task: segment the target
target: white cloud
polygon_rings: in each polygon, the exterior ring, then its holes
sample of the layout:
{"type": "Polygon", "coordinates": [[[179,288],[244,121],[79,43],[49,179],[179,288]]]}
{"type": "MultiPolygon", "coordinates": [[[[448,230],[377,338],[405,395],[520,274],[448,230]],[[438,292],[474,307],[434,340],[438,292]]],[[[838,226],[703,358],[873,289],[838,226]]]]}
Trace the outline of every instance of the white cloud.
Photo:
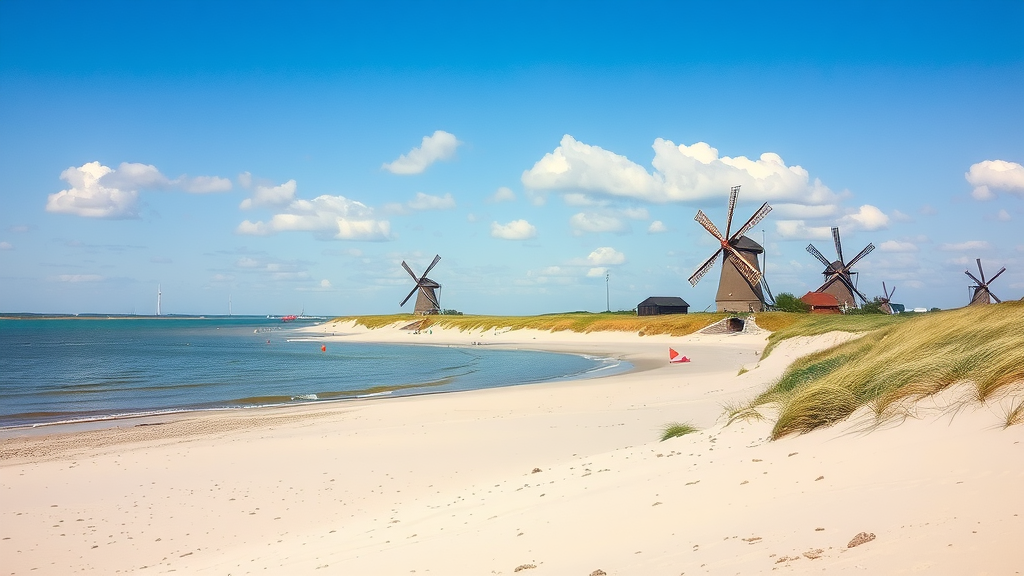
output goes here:
{"type": "Polygon", "coordinates": [[[456,204],[451,194],[447,193],[442,197],[429,195],[421,192],[417,192],[415,198],[406,204],[410,209],[418,211],[431,210],[442,210],[455,208],[456,204]]]}
{"type": "Polygon", "coordinates": [[[239,208],[243,210],[248,210],[257,207],[273,207],[287,205],[295,199],[297,188],[297,182],[293,179],[277,186],[270,186],[260,185],[256,187],[252,197],[244,199],[240,204],[239,208]]]}
{"type": "Polygon", "coordinates": [[[958,251],[981,250],[987,250],[991,248],[991,245],[986,241],[973,240],[959,243],[947,243],[941,245],[940,249],[944,251],[958,251]]]}
{"type": "Polygon", "coordinates": [[[421,173],[429,166],[439,160],[447,160],[454,156],[457,147],[461,144],[453,134],[438,129],[433,135],[423,137],[421,147],[411,149],[409,153],[402,155],[393,162],[383,164],[381,168],[395,174],[408,175],[421,173]]]}
{"type": "Polygon", "coordinates": [[[104,276],[93,274],[86,274],[78,275],[80,274],[70,275],[66,274],[55,277],[56,280],[62,282],[74,283],[87,282],[96,282],[104,280],[104,276]]]}
{"type": "Polygon", "coordinates": [[[862,205],[857,212],[843,216],[839,221],[840,225],[855,229],[871,231],[887,228],[889,223],[889,217],[876,207],[871,205],[862,205]]]}
{"type": "Polygon", "coordinates": [[[655,220],[649,225],[648,229],[648,233],[651,234],[667,232],[667,228],[661,220],[655,220]]]}
{"type": "Polygon", "coordinates": [[[628,229],[626,225],[619,219],[613,216],[604,215],[595,213],[585,212],[576,214],[571,217],[569,222],[574,234],[579,235],[585,233],[616,232],[622,232],[628,229]]]}
{"type": "Polygon", "coordinates": [[[190,178],[186,176],[182,176],[176,181],[183,190],[187,192],[200,194],[222,192],[228,191],[232,189],[232,184],[229,179],[213,176],[201,176],[190,178]]]}
{"type": "Polygon", "coordinates": [[[898,253],[915,252],[919,250],[917,246],[910,242],[891,240],[883,242],[879,245],[879,249],[884,252],[898,253]]]}
{"type": "Polygon", "coordinates": [[[320,282],[320,287],[324,289],[328,289],[332,287],[332,286],[331,282],[327,279],[322,279],[320,282]]]}
{"type": "Polygon", "coordinates": [[[468,213],[466,217],[467,221],[471,223],[478,221],[478,216],[472,213],[468,213]]]}
{"type": "Polygon", "coordinates": [[[839,210],[837,205],[832,204],[822,205],[807,205],[791,203],[772,204],[772,216],[785,219],[799,219],[822,218],[832,217],[838,214],[839,210]]]}
{"type": "Polygon", "coordinates": [[[589,269],[586,275],[588,277],[602,277],[608,273],[608,268],[604,267],[595,267],[589,269]]]}
{"type": "Polygon", "coordinates": [[[25,233],[30,231],[30,226],[26,225],[15,225],[10,228],[10,231],[17,233],[25,233]]]}
{"type": "Polygon", "coordinates": [[[517,199],[516,195],[510,188],[502,186],[498,188],[494,194],[490,198],[491,201],[495,203],[514,201],[517,199]]]}
{"type": "Polygon", "coordinates": [[[637,220],[646,220],[650,219],[650,214],[646,208],[626,208],[619,211],[624,217],[637,220]]]}
{"type": "Polygon", "coordinates": [[[252,187],[253,180],[250,172],[246,171],[239,174],[237,178],[240,185],[244,188],[248,189],[252,187]]]}
{"type": "Polygon", "coordinates": [[[543,206],[547,203],[547,198],[546,194],[532,190],[526,190],[526,194],[531,204],[535,206],[543,206]]]}
{"type": "Polygon", "coordinates": [[[781,220],[776,222],[776,232],[784,239],[793,239],[822,240],[831,238],[831,228],[827,226],[817,227],[809,226],[802,220],[781,220]]]}
{"type": "Polygon", "coordinates": [[[579,193],[567,193],[563,195],[563,202],[568,206],[581,207],[604,207],[610,203],[606,200],[597,200],[585,194],[579,193]]]}
{"type": "Polygon", "coordinates": [[[323,195],[311,200],[294,200],[287,207],[284,212],[276,214],[267,222],[253,222],[246,220],[239,224],[236,233],[247,235],[266,235],[287,231],[311,231],[325,238],[344,240],[390,240],[390,223],[386,220],[375,219],[373,210],[362,203],[340,196],[323,195]]]}
{"type": "Polygon", "coordinates": [[[718,150],[701,141],[689,147],[659,138],[654,141],[653,174],[625,157],[596,146],[584,144],[565,134],[556,150],[546,155],[522,175],[522,183],[530,189],[590,193],[655,202],[691,201],[723,196],[731,186],[743,185],[743,200],[761,201],[781,200],[805,204],[827,204],[837,202],[838,196],[817,180],[811,181],[808,172],[799,166],[787,166],[779,155],[767,152],[754,161],[744,157],[719,157],[718,150]]]}
{"type": "Polygon", "coordinates": [[[895,208],[892,212],[892,216],[893,220],[900,222],[909,222],[913,220],[910,216],[895,208]]]}
{"type": "Polygon", "coordinates": [[[609,265],[619,265],[624,263],[626,259],[624,254],[610,247],[599,247],[590,253],[586,259],[589,264],[594,266],[609,265]]]}
{"type": "Polygon", "coordinates": [[[1,243],[0,241],[0,250],[11,250],[14,248],[12,244],[6,241],[2,241],[1,243]]]}
{"type": "Polygon", "coordinates": [[[1009,221],[1012,219],[1009,213],[1005,209],[1001,209],[997,214],[996,219],[1000,221],[1009,221]]]}
{"type": "Polygon", "coordinates": [[[988,200],[994,198],[995,194],[992,189],[1003,190],[1024,198],[1024,166],[1018,163],[1001,160],[988,160],[972,165],[964,178],[973,186],[972,197],[978,200],[988,200]]]}
{"type": "Polygon", "coordinates": [[[131,189],[124,190],[116,187],[108,186],[101,182],[104,177],[114,172],[111,168],[102,165],[98,162],[89,162],[78,168],[70,167],[62,172],[60,177],[72,186],[70,188],[48,196],[45,210],[49,212],[74,214],[81,217],[100,218],[137,218],[136,206],[138,195],[137,190],[131,189]]]}
{"type": "Polygon", "coordinates": [[[497,238],[509,240],[524,240],[534,238],[537,234],[537,228],[524,219],[515,220],[503,225],[496,222],[492,222],[491,227],[491,236],[497,238]]]}

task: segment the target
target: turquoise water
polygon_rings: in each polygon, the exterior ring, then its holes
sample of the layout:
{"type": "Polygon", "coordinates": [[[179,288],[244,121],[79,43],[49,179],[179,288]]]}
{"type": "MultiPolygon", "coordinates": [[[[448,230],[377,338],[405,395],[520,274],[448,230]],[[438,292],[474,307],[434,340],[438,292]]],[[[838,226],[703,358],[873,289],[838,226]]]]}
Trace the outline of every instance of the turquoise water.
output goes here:
{"type": "Polygon", "coordinates": [[[372,396],[389,396],[498,387],[583,376],[627,367],[617,361],[564,354],[472,348],[327,342],[294,332],[295,325],[261,317],[227,317],[200,319],[0,319],[0,428],[175,411],[249,407],[372,396]]]}

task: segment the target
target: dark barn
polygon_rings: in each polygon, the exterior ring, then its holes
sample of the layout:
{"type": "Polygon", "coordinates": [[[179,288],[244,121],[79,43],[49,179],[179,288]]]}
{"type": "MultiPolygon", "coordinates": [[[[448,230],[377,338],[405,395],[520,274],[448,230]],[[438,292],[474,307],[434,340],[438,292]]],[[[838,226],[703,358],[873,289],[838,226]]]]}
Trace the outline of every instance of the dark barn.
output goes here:
{"type": "Polygon", "coordinates": [[[687,314],[689,305],[681,297],[650,297],[637,305],[637,312],[638,316],[662,315],[671,314],[687,314]]]}

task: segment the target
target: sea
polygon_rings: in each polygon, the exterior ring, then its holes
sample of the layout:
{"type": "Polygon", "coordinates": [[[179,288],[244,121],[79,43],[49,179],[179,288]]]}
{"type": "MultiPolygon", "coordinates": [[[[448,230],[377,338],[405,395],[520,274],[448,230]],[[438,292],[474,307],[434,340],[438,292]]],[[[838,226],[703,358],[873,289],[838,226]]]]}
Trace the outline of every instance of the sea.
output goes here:
{"type": "Polygon", "coordinates": [[[7,428],[93,421],[177,412],[257,407],[470,390],[597,376],[628,370],[629,364],[608,358],[518,350],[500,350],[483,346],[461,347],[376,344],[330,341],[296,330],[315,322],[304,318],[285,324],[280,318],[235,316],[227,317],[100,317],[0,319],[0,428],[7,428]]]}

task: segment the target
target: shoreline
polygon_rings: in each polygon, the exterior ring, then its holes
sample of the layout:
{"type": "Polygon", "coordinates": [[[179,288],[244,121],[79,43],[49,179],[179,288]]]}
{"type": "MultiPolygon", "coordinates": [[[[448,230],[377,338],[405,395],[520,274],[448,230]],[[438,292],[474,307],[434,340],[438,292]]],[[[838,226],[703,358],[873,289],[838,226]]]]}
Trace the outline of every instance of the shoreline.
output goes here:
{"type": "Polygon", "coordinates": [[[991,407],[920,413],[898,426],[867,429],[864,416],[804,435],[769,443],[770,422],[725,422],[723,406],[750,398],[798,357],[855,337],[841,332],[784,341],[763,361],[764,335],[692,335],[684,337],[529,332],[408,334],[386,330],[327,338],[396,339],[402,343],[447,344],[483,340],[489,345],[617,353],[639,369],[610,377],[340,403],[321,403],[185,417],[159,425],[0,441],[0,554],[14,574],[150,572],[385,574],[524,574],[532,576],[592,573],[654,575],[794,572],[892,573],[923,569],[951,573],[1014,573],[1013,544],[1024,536],[1024,426],[996,431],[991,407]],[[699,432],[659,443],[664,424],[688,420],[699,432]],[[694,359],[690,364],[667,364],[667,344],[694,359]],[[877,538],[852,548],[847,545],[861,531],[877,538]]]}

